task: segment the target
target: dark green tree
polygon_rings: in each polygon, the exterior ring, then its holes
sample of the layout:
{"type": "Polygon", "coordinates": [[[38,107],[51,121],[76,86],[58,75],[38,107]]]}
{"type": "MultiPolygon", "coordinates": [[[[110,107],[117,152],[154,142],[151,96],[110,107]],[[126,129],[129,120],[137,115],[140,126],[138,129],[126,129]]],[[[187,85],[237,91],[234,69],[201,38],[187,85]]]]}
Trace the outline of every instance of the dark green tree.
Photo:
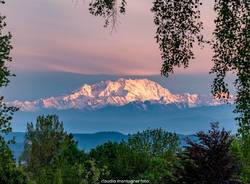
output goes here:
{"type": "Polygon", "coordinates": [[[106,173],[105,167],[97,167],[95,162],[92,160],[88,160],[88,158],[84,151],[79,150],[72,134],[68,134],[64,131],[63,124],[56,115],[48,115],[46,116],[39,116],[35,125],[34,126],[32,122],[27,124],[27,131],[25,137],[25,142],[24,151],[21,157],[21,163],[25,170],[34,181],[38,184],[87,184],[92,183],[94,184],[99,182],[101,174],[106,173]]]}
{"type": "Polygon", "coordinates": [[[151,182],[149,183],[156,184],[175,183],[176,179],[175,172],[176,168],[180,166],[180,163],[176,156],[165,154],[167,155],[159,156],[155,156],[150,158],[149,165],[142,175],[141,173],[141,175],[137,178],[142,178],[149,181],[151,182]]]}
{"type": "Polygon", "coordinates": [[[179,144],[179,139],[177,135],[173,133],[167,132],[160,128],[158,129],[149,129],[135,134],[130,136],[128,140],[128,144],[131,149],[141,153],[149,158],[148,161],[148,166],[144,172],[140,176],[140,178],[146,179],[150,181],[150,183],[157,184],[165,183],[167,181],[172,184],[175,180],[174,172],[176,167],[180,164],[177,158],[177,153],[181,151],[179,144]]]}
{"type": "Polygon", "coordinates": [[[215,64],[212,70],[212,73],[216,74],[212,88],[213,94],[221,98],[229,96],[228,84],[225,81],[227,73],[232,72],[236,75],[235,86],[237,91],[236,100],[236,107],[235,112],[239,114],[236,119],[239,124],[238,136],[239,144],[237,153],[239,154],[239,158],[242,162],[242,180],[245,182],[250,182],[250,159],[250,145],[249,147],[250,139],[250,3],[246,0],[237,0],[235,1],[232,0],[228,1],[216,1],[215,8],[218,16],[215,22],[216,24],[216,28],[214,32],[215,39],[213,47],[215,53],[213,60],[215,64]]]}
{"type": "Polygon", "coordinates": [[[95,161],[91,160],[87,160],[82,164],[78,165],[76,168],[77,177],[76,178],[75,184],[88,184],[90,183],[97,184],[101,183],[101,176],[103,175],[107,175],[108,173],[107,169],[104,167],[101,168],[101,169],[96,165],[95,161]]]}
{"type": "Polygon", "coordinates": [[[214,54],[213,60],[215,64],[211,72],[217,74],[212,87],[212,91],[214,95],[220,98],[229,96],[228,84],[224,80],[228,72],[232,72],[235,73],[236,77],[235,85],[237,90],[236,103],[236,108],[235,112],[239,114],[237,118],[240,126],[239,132],[243,137],[250,135],[250,5],[249,1],[245,0],[239,0],[219,1],[215,0],[215,10],[218,16],[215,21],[216,25],[216,28],[214,32],[215,39],[213,43],[214,54]]]}
{"type": "Polygon", "coordinates": [[[144,152],[148,154],[148,155],[157,156],[161,156],[167,154],[175,154],[179,149],[179,139],[177,135],[173,133],[167,132],[160,128],[158,129],[150,129],[131,135],[130,136],[128,140],[128,144],[131,148],[140,152],[144,152]]]}
{"type": "Polygon", "coordinates": [[[244,139],[241,137],[236,137],[233,142],[232,145],[232,151],[236,156],[240,163],[241,168],[240,173],[240,178],[242,182],[242,183],[246,184],[250,183],[250,146],[250,134],[249,137],[245,137],[244,139]]]}
{"type": "Polygon", "coordinates": [[[178,177],[177,183],[179,184],[183,183],[184,184],[231,184],[229,183],[235,184],[240,183],[238,179],[239,169],[239,164],[237,163],[235,155],[231,151],[231,144],[233,140],[229,132],[225,131],[224,129],[220,130],[217,124],[212,124],[212,126],[208,133],[202,132],[197,133],[198,141],[199,142],[195,142],[189,139],[187,141],[188,145],[180,157],[182,165],[182,168],[176,171],[177,179],[178,177]]]}
{"type": "Polygon", "coordinates": [[[61,154],[57,154],[55,160],[54,158],[54,162],[57,166],[62,167],[66,165],[73,165],[76,163],[82,163],[87,160],[87,154],[83,151],[78,149],[78,147],[77,143],[74,139],[73,135],[71,134],[67,134],[69,135],[65,136],[65,141],[64,139],[60,153],[61,154]]]}
{"type": "Polygon", "coordinates": [[[127,142],[115,143],[109,142],[99,146],[91,151],[90,154],[91,159],[95,159],[99,166],[106,166],[110,172],[109,176],[103,176],[104,179],[142,179],[149,180],[150,183],[157,184],[163,183],[167,180],[172,182],[174,179],[174,169],[179,163],[176,157],[176,153],[180,150],[178,146],[179,144],[177,135],[166,132],[162,129],[157,129],[153,130],[148,130],[131,135],[130,136],[127,142]]]}
{"type": "Polygon", "coordinates": [[[27,131],[25,135],[25,142],[24,151],[21,160],[27,171],[35,174],[40,169],[45,167],[51,164],[57,154],[60,153],[63,148],[67,135],[67,134],[64,130],[62,122],[60,122],[57,116],[53,115],[49,115],[47,116],[39,116],[35,125],[34,126],[32,122],[27,124],[27,131]]]}
{"type": "Polygon", "coordinates": [[[103,179],[134,179],[144,172],[148,166],[149,164],[149,159],[148,155],[142,154],[144,153],[137,152],[129,147],[125,142],[119,143],[106,142],[105,144],[98,146],[90,152],[90,158],[96,160],[96,162],[99,166],[100,167],[106,166],[109,171],[109,175],[107,176],[102,176],[103,179]]]}
{"type": "Polygon", "coordinates": [[[28,183],[28,179],[22,168],[16,166],[16,164],[11,151],[6,143],[1,143],[0,154],[0,183],[7,184],[26,184],[28,183]]]}

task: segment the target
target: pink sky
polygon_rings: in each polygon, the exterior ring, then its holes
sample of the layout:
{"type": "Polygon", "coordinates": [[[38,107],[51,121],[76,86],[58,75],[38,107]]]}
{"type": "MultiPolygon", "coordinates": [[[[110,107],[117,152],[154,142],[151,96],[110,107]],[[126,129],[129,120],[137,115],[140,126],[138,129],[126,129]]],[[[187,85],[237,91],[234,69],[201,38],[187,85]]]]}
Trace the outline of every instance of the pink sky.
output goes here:
{"type": "MultiPolygon", "coordinates": [[[[152,1],[142,0],[128,0],[127,12],[125,16],[120,17],[118,26],[116,31],[111,34],[110,29],[103,28],[103,19],[94,17],[88,13],[88,0],[27,0],[23,1],[17,0],[8,0],[2,11],[7,15],[8,28],[14,36],[13,41],[14,48],[13,53],[14,62],[11,66],[14,71],[66,71],[75,73],[92,74],[116,74],[145,75],[160,74],[161,62],[160,53],[154,39],[155,27],[153,23],[153,15],[150,9],[152,5],[152,1]]],[[[209,47],[202,50],[195,48],[196,58],[191,64],[189,70],[178,69],[176,73],[190,73],[195,74],[208,73],[211,66],[212,51],[209,47]]],[[[211,3],[205,2],[202,16],[205,23],[206,32],[204,32],[209,38],[213,29],[213,20],[214,16],[211,3]]]]}

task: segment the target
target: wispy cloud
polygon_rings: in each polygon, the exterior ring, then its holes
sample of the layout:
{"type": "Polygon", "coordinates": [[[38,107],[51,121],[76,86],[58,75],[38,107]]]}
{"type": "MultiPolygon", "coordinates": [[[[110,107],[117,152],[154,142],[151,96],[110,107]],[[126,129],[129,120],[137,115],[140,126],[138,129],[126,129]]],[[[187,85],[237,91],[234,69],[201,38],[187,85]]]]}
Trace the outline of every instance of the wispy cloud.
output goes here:
{"type": "MultiPolygon", "coordinates": [[[[152,3],[144,0],[128,0],[127,14],[123,17],[120,17],[120,23],[117,28],[117,31],[111,34],[109,30],[103,28],[103,20],[92,16],[88,12],[88,1],[79,1],[79,2],[68,0],[39,0],[35,1],[31,0],[21,1],[17,0],[7,1],[4,11],[8,18],[8,26],[14,36],[14,47],[13,56],[15,61],[12,65],[13,69],[23,71],[68,71],[76,73],[97,74],[123,74],[138,75],[159,74],[161,63],[160,53],[154,39],[154,31],[153,16],[150,10],[152,3]]],[[[206,48],[202,51],[196,48],[197,58],[190,64],[191,68],[187,70],[177,70],[178,73],[207,73],[211,65],[211,59],[212,53],[210,48],[206,48]]],[[[211,36],[213,15],[212,10],[211,3],[206,2],[204,6],[204,19],[207,30],[205,34],[211,36]]]]}

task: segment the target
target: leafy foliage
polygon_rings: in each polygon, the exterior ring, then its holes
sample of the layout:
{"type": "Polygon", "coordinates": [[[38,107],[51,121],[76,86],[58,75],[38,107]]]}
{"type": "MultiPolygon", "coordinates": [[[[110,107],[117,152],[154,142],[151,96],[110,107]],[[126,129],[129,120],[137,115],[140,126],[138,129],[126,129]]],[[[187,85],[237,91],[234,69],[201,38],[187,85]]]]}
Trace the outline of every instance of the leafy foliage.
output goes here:
{"type": "MultiPolygon", "coordinates": [[[[184,67],[188,67],[190,60],[194,58],[194,54],[192,50],[196,41],[200,44],[204,42],[203,37],[200,33],[203,28],[203,24],[200,20],[200,12],[199,7],[201,4],[200,0],[185,0],[181,1],[171,0],[166,1],[164,0],[153,0],[153,6],[151,10],[154,14],[154,22],[157,28],[155,37],[160,49],[162,53],[161,55],[163,62],[161,73],[166,76],[174,72],[174,68],[175,66],[179,67],[183,65],[184,67]]],[[[92,0],[90,4],[89,10],[92,15],[97,16],[102,16],[105,20],[105,27],[107,27],[111,21],[113,30],[118,20],[119,13],[124,15],[126,11],[126,0],[122,0],[118,2],[118,0],[92,0]]]]}
{"type": "Polygon", "coordinates": [[[100,179],[100,173],[105,171],[99,169],[96,165],[94,161],[88,160],[86,161],[85,161],[80,164],[68,165],[64,165],[64,167],[58,167],[58,168],[50,166],[47,167],[39,170],[37,177],[35,178],[36,184],[98,184],[100,179]]]}
{"type": "MultiPolygon", "coordinates": [[[[12,47],[11,42],[12,34],[11,36],[10,32],[6,33],[4,31],[5,26],[6,28],[6,23],[5,21],[6,17],[1,15],[0,16],[0,87],[7,86],[9,82],[9,77],[12,76],[12,75],[6,65],[7,62],[11,62],[12,60],[11,56],[10,58],[10,54],[12,47]]],[[[4,4],[4,1],[1,1],[0,4],[4,4]]]]}
{"type": "Polygon", "coordinates": [[[177,135],[173,133],[167,132],[160,128],[158,129],[148,129],[130,136],[128,140],[128,144],[131,149],[141,153],[149,158],[147,169],[139,176],[144,179],[148,179],[152,183],[156,184],[165,183],[166,180],[168,183],[172,183],[175,179],[173,174],[176,168],[179,164],[176,155],[178,153],[181,151],[179,145],[179,140],[177,135]]]}
{"type": "Polygon", "coordinates": [[[108,176],[101,176],[105,179],[132,179],[136,177],[140,174],[143,173],[148,166],[148,159],[147,155],[141,153],[131,149],[129,147],[126,143],[115,143],[109,142],[99,146],[95,149],[93,149],[90,153],[90,158],[96,160],[97,164],[101,167],[106,166],[111,174],[108,176]]]}
{"type": "Polygon", "coordinates": [[[114,29],[117,22],[117,18],[119,14],[125,14],[126,1],[124,0],[92,0],[90,4],[89,5],[89,11],[92,15],[97,16],[103,17],[105,20],[104,28],[105,27],[107,27],[111,22],[112,26],[112,30],[114,29]]]}
{"type": "MultiPolygon", "coordinates": [[[[205,184],[237,183],[239,166],[236,161],[236,157],[231,153],[231,144],[233,140],[229,133],[224,130],[219,130],[216,124],[212,125],[212,129],[207,134],[203,132],[198,133],[199,142],[195,142],[188,140],[188,147],[183,151],[180,150],[177,135],[167,132],[162,129],[149,129],[130,136],[127,142],[114,143],[108,142],[98,146],[87,154],[77,149],[77,144],[74,140],[72,135],[64,132],[63,125],[55,115],[41,116],[37,118],[37,122],[35,127],[32,123],[28,124],[28,131],[26,134],[25,148],[22,164],[30,177],[38,184],[79,184],[100,183],[101,180],[118,179],[140,179],[149,180],[152,184],[177,183],[200,183],[200,181],[205,184]]],[[[246,176],[242,174],[242,180],[243,182],[246,176]]],[[[234,150],[240,150],[235,148],[234,150]]]]}
{"type": "Polygon", "coordinates": [[[241,0],[228,0],[230,1],[222,0],[215,0],[215,10],[218,15],[215,21],[216,25],[216,28],[214,32],[215,38],[214,42],[213,47],[215,54],[213,60],[215,64],[211,72],[217,74],[212,87],[212,91],[215,96],[222,97],[226,95],[227,98],[229,94],[228,85],[224,79],[227,73],[227,72],[231,71],[235,73],[237,77],[235,84],[237,91],[236,108],[235,112],[240,114],[237,119],[239,122],[240,127],[239,132],[242,136],[247,136],[250,132],[250,63],[250,5],[249,1],[241,0]]]}
{"type": "Polygon", "coordinates": [[[22,156],[22,161],[25,163],[27,171],[36,173],[35,172],[41,168],[45,167],[50,164],[53,160],[55,155],[57,155],[63,148],[67,135],[64,131],[62,123],[59,120],[57,116],[53,115],[46,116],[48,117],[42,116],[38,116],[36,124],[34,127],[33,123],[27,123],[27,131],[25,137],[25,143],[24,152],[22,156]]]}
{"type": "Polygon", "coordinates": [[[212,124],[212,128],[207,133],[203,132],[196,133],[199,140],[197,143],[187,139],[188,146],[180,157],[182,164],[182,168],[176,171],[179,179],[177,183],[194,184],[201,184],[199,183],[208,184],[223,184],[230,183],[234,184],[239,183],[236,176],[238,175],[239,167],[235,157],[230,150],[231,144],[233,140],[229,133],[223,129],[219,131],[218,124],[212,124]]]}
{"type": "Polygon", "coordinates": [[[91,151],[90,154],[91,159],[95,159],[99,166],[107,166],[110,173],[109,176],[103,176],[104,179],[146,179],[155,184],[164,183],[167,178],[171,182],[173,178],[174,168],[178,163],[176,157],[176,153],[179,148],[178,139],[176,135],[166,132],[162,129],[155,129],[151,130],[149,129],[130,136],[127,142],[115,143],[109,142],[99,146],[91,151]]]}
{"type": "Polygon", "coordinates": [[[26,175],[22,169],[16,166],[16,164],[14,160],[11,152],[7,144],[2,142],[0,145],[0,183],[7,184],[26,184],[28,183],[28,179],[26,175]]]}
{"type": "MultiPolygon", "coordinates": [[[[28,180],[25,174],[22,169],[17,167],[15,161],[9,148],[9,144],[14,143],[14,139],[12,140],[5,140],[4,135],[9,133],[12,131],[11,124],[12,116],[15,111],[17,111],[17,108],[7,106],[4,101],[4,97],[2,95],[0,98],[0,183],[9,184],[27,184],[28,180]]],[[[7,26],[5,21],[6,17],[0,14],[0,88],[8,86],[10,76],[14,76],[10,72],[6,64],[12,60],[10,56],[10,52],[12,48],[11,41],[12,35],[8,32],[6,33],[4,29],[7,26]]],[[[4,4],[4,1],[0,1],[0,5],[4,4]]]]}
{"type": "Polygon", "coordinates": [[[199,7],[201,4],[200,0],[184,0],[180,1],[172,0],[164,1],[166,0],[155,0],[153,3],[153,8],[151,9],[154,14],[154,22],[157,28],[155,37],[157,42],[162,53],[161,55],[163,62],[161,71],[162,75],[168,76],[169,74],[174,72],[174,68],[175,66],[179,67],[183,65],[184,67],[188,67],[190,59],[194,59],[194,54],[192,50],[197,39],[198,43],[200,43],[203,41],[203,36],[199,33],[203,28],[202,22],[200,20],[200,14],[199,7]]]}
{"type": "Polygon", "coordinates": [[[176,180],[176,178],[174,174],[176,169],[176,168],[180,166],[180,162],[179,161],[175,155],[166,154],[160,157],[158,156],[154,157],[151,157],[148,168],[144,171],[145,172],[138,177],[141,178],[151,181],[149,182],[153,184],[157,184],[174,183],[176,180]]]}
{"type": "Polygon", "coordinates": [[[133,149],[142,152],[144,152],[150,155],[155,156],[161,156],[165,154],[166,152],[175,153],[177,152],[179,147],[179,143],[178,136],[175,134],[167,132],[160,128],[161,129],[149,129],[130,136],[128,140],[128,145],[133,149]]]}
{"type": "MultiPolygon", "coordinates": [[[[9,77],[12,76],[8,68],[7,69],[6,63],[10,62],[12,59],[10,56],[10,52],[12,48],[11,41],[12,36],[9,32],[5,34],[4,28],[6,27],[5,16],[0,15],[0,87],[5,87],[8,85],[9,81],[9,77]]],[[[16,108],[7,106],[4,101],[4,97],[2,95],[0,98],[0,143],[4,145],[5,141],[2,134],[6,134],[12,131],[11,126],[11,122],[13,113],[18,109],[16,108]]],[[[5,1],[0,1],[0,5],[5,3],[3,2],[5,1]]]]}
{"type": "Polygon", "coordinates": [[[75,142],[73,136],[70,134],[68,134],[64,131],[63,124],[56,115],[49,115],[47,116],[39,116],[35,125],[34,126],[32,122],[27,124],[27,131],[25,137],[25,147],[23,154],[21,158],[21,163],[25,170],[30,176],[37,184],[81,184],[98,183],[100,178],[101,173],[105,173],[105,168],[98,168],[93,160],[87,160],[87,155],[82,151],[77,148],[77,142],[75,142]]]}
{"type": "Polygon", "coordinates": [[[239,137],[235,138],[232,144],[232,148],[231,146],[232,151],[236,156],[240,163],[241,167],[240,176],[240,180],[241,178],[242,183],[246,184],[250,183],[250,135],[247,137],[243,137],[245,138],[239,137]]]}

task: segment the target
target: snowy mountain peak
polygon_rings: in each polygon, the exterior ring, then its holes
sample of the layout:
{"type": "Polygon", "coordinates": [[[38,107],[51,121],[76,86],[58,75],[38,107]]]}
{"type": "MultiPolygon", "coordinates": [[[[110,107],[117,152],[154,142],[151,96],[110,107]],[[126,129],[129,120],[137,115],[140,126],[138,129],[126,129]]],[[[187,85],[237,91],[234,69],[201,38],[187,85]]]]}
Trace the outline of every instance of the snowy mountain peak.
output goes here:
{"type": "Polygon", "coordinates": [[[125,79],[121,78],[116,81],[103,81],[99,83],[97,83],[93,85],[85,85],[83,86],[78,90],[69,95],[64,98],[66,100],[74,100],[82,96],[88,97],[103,98],[107,97],[120,98],[125,98],[132,101],[137,100],[143,101],[148,100],[158,100],[162,97],[169,96],[169,98],[172,94],[166,89],[161,86],[157,83],[149,80],[147,79],[134,79],[136,80],[129,79],[125,79]]]}
{"type": "Polygon", "coordinates": [[[171,104],[183,104],[190,107],[201,105],[217,105],[221,103],[213,99],[206,96],[200,96],[196,94],[173,94],[167,89],[163,87],[159,84],[153,81],[146,79],[125,79],[121,78],[115,81],[107,80],[109,81],[102,81],[98,83],[91,85],[86,84],[81,87],[77,90],[68,95],[56,97],[51,97],[46,99],[42,99],[34,101],[27,101],[23,102],[19,101],[10,102],[10,104],[19,107],[24,111],[35,111],[44,108],[67,109],[75,108],[76,109],[92,109],[99,108],[103,107],[107,105],[111,105],[120,106],[128,104],[132,102],[142,102],[149,101],[166,105],[171,104]]]}

